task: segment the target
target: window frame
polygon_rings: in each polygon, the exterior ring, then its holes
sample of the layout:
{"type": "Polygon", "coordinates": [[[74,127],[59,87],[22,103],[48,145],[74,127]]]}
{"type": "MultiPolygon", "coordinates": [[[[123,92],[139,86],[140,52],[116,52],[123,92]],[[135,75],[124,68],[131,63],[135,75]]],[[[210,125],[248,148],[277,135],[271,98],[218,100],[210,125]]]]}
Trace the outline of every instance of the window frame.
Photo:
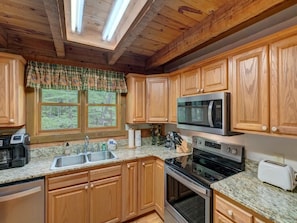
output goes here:
{"type": "Polygon", "coordinates": [[[78,129],[64,130],[51,130],[41,131],[41,104],[39,103],[41,94],[41,90],[30,88],[26,88],[26,129],[30,136],[31,140],[31,144],[45,143],[58,142],[65,142],[77,140],[83,140],[87,134],[90,138],[105,138],[126,136],[125,125],[125,106],[126,97],[122,94],[117,94],[117,127],[112,127],[88,128],[87,101],[87,91],[79,91],[79,103],[78,107],[80,108],[78,112],[79,119],[78,120],[78,129]]]}

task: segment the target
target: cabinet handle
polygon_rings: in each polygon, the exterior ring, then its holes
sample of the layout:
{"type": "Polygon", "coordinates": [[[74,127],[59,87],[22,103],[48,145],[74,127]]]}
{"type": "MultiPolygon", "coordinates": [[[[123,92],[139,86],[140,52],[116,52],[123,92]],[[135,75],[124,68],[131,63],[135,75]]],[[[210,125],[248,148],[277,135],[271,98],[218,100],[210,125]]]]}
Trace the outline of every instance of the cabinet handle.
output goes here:
{"type": "Polygon", "coordinates": [[[142,166],[145,166],[145,163],[143,161],[142,166]]]}
{"type": "Polygon", "coordinates": [[[9,119],[9,123],[14,123],[14,119],[9,119]]]}
{"type": "Polygon", "coordinates": [[[276,132],[278,130],[277,127],[274,126],[271,128],[272,132],[276,132]]]}
{"type": "Polygon", "coordinates": [[[94,186],[94,184],[91,184],[90,187],[93,188],[94,186]]]}
{"type": "Polygon", "coordinates": [[[89,189],[88,188],[87,184],[85,187],[85,190],[89,189]]]}
{"type": "Polygon", "coordinates": [[[203,87],[200,91],[202,94],[204,91],[203,87]]]}
{"type": "Polygon", "coordinates": [[[197,89],[197,93],[201,92],[200,91],[200,89],[197,89]]]}
{"type": "Polygon", "coordinates": [[[267,130],[267,126],[265,125],[263,125],[262,128],[263,131],[266,131],[267,130]]]}
{"type": "Polygon", "coordinates": [[[233,215],[233,211],[232,210],[228,210],[227,212],[230,217],[234,216],[233,215]]]}
{"type": "Polygon", "coordinates": [[[128,170],[130,167],[130,165],[128,163],[127,166],[128,170]]]}

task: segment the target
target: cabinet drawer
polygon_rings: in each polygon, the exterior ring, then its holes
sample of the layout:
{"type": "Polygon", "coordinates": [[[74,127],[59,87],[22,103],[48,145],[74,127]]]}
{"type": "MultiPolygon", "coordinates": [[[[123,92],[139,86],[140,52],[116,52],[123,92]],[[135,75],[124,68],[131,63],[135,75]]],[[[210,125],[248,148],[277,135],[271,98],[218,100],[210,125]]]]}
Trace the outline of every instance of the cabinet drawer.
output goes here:
{"type": "Polygon", "coordinates": [[[61,188],[65,187],[79,184],[88,182],[88,172],[86,171],[84,172],[83,172],[71,174],[61,176],[53,177],[48,179],[48,190],[52,190],[54,189],[61,188]]]}
{"type": "Polygon", "coordinates": [[[215,211],[215,214],[214,223],[233,223],[233,221],[232,221],[223,215],[221,214],[217,211],[215,211]]]}
{"type": "Polygon", "coordinates": [[[90,171],[90,181],[98,180],[102,179],[119,175],[121,175],[121,165],[116,165],[114,166],[106,167],[90,171]]]}
{"type": "Polygon", "coordinates": [[[252,214],[249,213],[238,207],[234,205],[228,201],[219,196],[216,196],[215,198],[216,206],[215,206],[217,211],[218,211],[229,218],[236,222],[241,223],[251,223],[253,222],[253,218],[252,214]]]}

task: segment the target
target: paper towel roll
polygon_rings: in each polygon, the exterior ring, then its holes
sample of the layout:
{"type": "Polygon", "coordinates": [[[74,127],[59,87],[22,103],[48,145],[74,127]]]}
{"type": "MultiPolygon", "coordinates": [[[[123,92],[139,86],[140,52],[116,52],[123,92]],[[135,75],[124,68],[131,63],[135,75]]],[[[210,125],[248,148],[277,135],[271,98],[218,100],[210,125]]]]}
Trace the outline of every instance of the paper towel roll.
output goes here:
{"type": "Polygon", "coordinates": [[[140,147],[141,145],[141,130],[135,130],[135,145],[136,147],[140,147]]]}
{"type": "Polygon", "coordinates": [[[128,132],[128,147],[134,147],[134,129],[129,129],[128,132]]]}

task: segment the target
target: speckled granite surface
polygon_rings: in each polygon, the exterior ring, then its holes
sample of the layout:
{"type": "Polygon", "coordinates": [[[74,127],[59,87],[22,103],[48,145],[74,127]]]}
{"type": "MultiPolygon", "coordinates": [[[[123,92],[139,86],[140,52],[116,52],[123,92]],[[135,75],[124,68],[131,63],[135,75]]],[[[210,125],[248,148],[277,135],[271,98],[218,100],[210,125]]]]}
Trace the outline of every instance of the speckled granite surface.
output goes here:
{"type": "Polygon", "coordinates": [[[216,190],[267,218],[276,223],[297,223],[297,188],[292,192],[285,191],[276,187],[261,182],[257,177],[257,173],[258,163],[250,161],[246,161],[246,171],[243,172],[230,177],[215,183],[210,186],[216,190]]]}
{"type": "MultiPolygon", "coordinates": [[[[257,177],[257,163],[246,160],[246,171],[240,173],[215,183],[211,185],[212,188],[220,192],[276,223],[297,223],[297,188],[292,192],[287,192],[259,181],[257,177]]],[[[114,152],[118,157],[118,159],[114,160],[105,161],[97,163],[89,163],[76,166],[66,167],[55,170],[50,169],[54,156],[65,154],[65,148],[58,147],[54,147],[42,149],[35,149],[32,153],[32,158],[30,162],[23,167],[3,170],[0,170],[0,184],[10,183],[11,182],[49,175],[56,173],[60,173],[88,167],[104,165],[105,164],[131,160],[137,158],[144,158],[150,156],[155,156],[163,160],[174,157],[186,155],[185,153],[178,153],[173,150],[169,150],[162,146],[151,146],[147,144],[144,146],[134,149],[125,148],[126,142],[125,142],[114,152]]],[[[78,148],[81,148],[81,144],[67,149],[70,154],[76,153],[78,148]]]]}
{"type": "Polygon", "coordinates": [[[170,150],[162,146],[143,146],[135,149],[131,149],[123,147],[113,151],[118,158],[118,159],[83,164],[74,166],[66,167],[61,168],[53,170],[50,169],[54,156],[61,155],[64,153],[60,148],[40,149],[33,152],[31,160],[28,164],[23,167],[1,170],[0,171],[0,184],[10,183],[11,182],[29,179],[48,175],[61,172],[65,172],[88,167],[97,166],[103,165],[108,163],[112,163],[130,160],[137,158],[144,158],[150,156],[155,156],[163,160],[170,158],[179,156],[186,155],[185,153],[178,153],[174,150],[170,150]]]}

